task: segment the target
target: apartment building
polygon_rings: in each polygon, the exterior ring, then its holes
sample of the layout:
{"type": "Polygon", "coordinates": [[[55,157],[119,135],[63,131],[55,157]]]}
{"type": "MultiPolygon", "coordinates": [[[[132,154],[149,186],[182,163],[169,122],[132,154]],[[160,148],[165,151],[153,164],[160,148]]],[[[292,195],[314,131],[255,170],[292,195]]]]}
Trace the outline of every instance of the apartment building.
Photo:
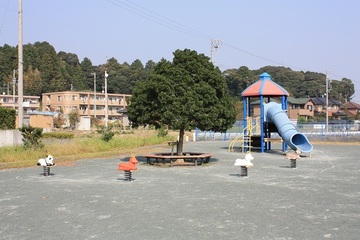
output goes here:
{"type": "MultiPolygon", "coordinates": [[[[23,105],[24,113],[27,113],[41,109],[40,108],[40,97],[38,96],[23,96],[23,105]]],[[[13,108],[17,110],[18,110],[18,96],[16,95],[9,95],[3,94],[1,95],[0,96],[0,107],[13,108]]]]}
{"type": "Polygon", "coordinates": [[[80,116],[95,117],[104,123],[106,114],[108,115],[108,121],[110,122],[118,120],[125,126],[129,125],[126,108],[131,97],[131,95],[123,94],[116,94],[108,93],[107,102],[105,98],[105,93],[81,92],[66,91],[62,92],[42,93],[42,111],[60,111],[64,114],[68,114],[76,110],[80,116]],[[106,110],[106,104],[107,106],[107,113],[106,110]]]}

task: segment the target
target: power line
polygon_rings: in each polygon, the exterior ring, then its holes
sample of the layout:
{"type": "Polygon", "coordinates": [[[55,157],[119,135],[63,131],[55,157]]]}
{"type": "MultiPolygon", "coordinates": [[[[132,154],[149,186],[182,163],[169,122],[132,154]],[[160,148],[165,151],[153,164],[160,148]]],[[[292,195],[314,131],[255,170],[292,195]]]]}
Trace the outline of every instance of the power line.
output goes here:
{"type": "Polygon", "coordinates": [[[186,26],[170,19],[154,12],[143,7],[130,1],[126,1],[130,3],[130,4],[117,0],[106,0],[109,2],[127,11],[146,19],[179,32],[194,36],[198,38],[204,39],[208,39],[210,37],[209,36],[193,29],[186,26]]]}
{"type": "MultiPolygon", "coordinates": [[[[144,7],[134,3],[128,0],[125,1],[129,3],[118,0],[106,0],[109,2],[120,8],[153,22],[172,29],[176,31],[184,33],[198,38],[203,39],[208,41],[211,36],[209,35],[193,29],[183,24],[177,22],[169,18],[163,16],[155,12],[144,7]]],[[[256,58],[279,65],[283,66],[285,65],[294,68],[298,68],[289,64],[284,64],[278,61],[258,55],[237,47],[231,44],[224,42],[224,46],[226,46],[235,50],[239,51],[256,58]]]]}
{"type": "Polygon", "coordinates": [[[10,0],[8,0],[6,6],[4,15],[1,25],[0,30],[0,34],[1,36],[2,32],[6,18],[9,6],[10,0]]]}

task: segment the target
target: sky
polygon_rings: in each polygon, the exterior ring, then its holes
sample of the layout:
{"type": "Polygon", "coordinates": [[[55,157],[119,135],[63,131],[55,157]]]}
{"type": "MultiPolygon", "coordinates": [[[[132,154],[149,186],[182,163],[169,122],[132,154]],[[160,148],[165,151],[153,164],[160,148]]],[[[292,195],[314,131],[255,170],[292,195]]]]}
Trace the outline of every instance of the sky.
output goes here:
{"type": "MultiPolygon", "coordinates": [[[[222,70],[244,66],[255,69],[267,66],[284,66],[296,71],[328,72],[328,78],[338,80],[349,77],[355,85],[355,94],[353,100],[360,103],[360,78],[357,72],[360,66],[360,0],[354,0],[171,0],[38,0],[28,1],[24,0],[23,5],[23,44],[47,41],[57,50],[77,54],[81,62],[86,57],[90,59],[94,65],[104,64],[110,58],[115,57],[119,63],[127,62],[131,64],[134,60],[139,59],[145,65],[148,60],[158,61],[163,58],[172,60],[174,51],[178,49],[190,49],[211,57],[211,41],[219,43],[219,47],[214,50],[214,63],[222,70]]],[[[18,0],[0,0],[0,45],[18,46],[18,0]]]]}

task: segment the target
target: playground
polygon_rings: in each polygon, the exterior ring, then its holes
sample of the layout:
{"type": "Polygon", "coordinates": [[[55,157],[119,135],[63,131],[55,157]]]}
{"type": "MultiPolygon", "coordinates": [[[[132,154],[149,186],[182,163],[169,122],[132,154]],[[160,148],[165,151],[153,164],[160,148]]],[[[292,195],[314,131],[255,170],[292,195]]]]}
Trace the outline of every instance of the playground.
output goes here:
{"type": "Polygon", "coordinates": [[[189,154],[185,156],[173,156],[174,147],[167,146],[142,149],[133,155],[107,159],[96,159],[79,161],[73,166],[51,166],[51,174],[46,164],[43,171],[40,167],[0,170],[0,239],[55,239],[199,239],[337,239],[356,240],[360,234],[359,184],[360,180],[358,157],[359,144],[322,143],[313,145],[304,134],[298,132],[286,115],[287,98],[288,94],[284,89],[272,82],[268,74],[263,74],[258,81],[243,92],[244,102],[244,137],[235,141],[209,141],[187,142],[183,146],[189,154]],[[150,164],[152,159],[158,161],[167,159],[171,162],[178,158],[187,158],[195,162],[196,167],[190,166],[157,167],[150,164]],[[259,123],[253,125],[250,102],[253,97],[260,98],[260,110],[259,123]],[[290,157],[283,152],[288,147],[297,152],[307,153],[300,156],[290,157]],[[269,103],[270,97],[281,97],[281,104],[269,103]],[[281,140],[270,137],[275,132],[279,133],[281,140]],[[241,143],[240,151],[235,151],[235,143],[241,143]],[[150,154],[155,149],[165,154],[150,154]],[[198,165],[198,161],[207,163],[198,165]]]}
{"type": "MultiPolygon", "coordinates": [[[[239,152],[228,152],[229,141],[185,142],[185,150],[190,151],[215,153],[208,164],[195,167],[183,167],[161,168],[146,164],[146,158],[136,153],[138,168],[133,174],[134,181],[124,181],[124,174],[117,169],[118,163],[128,161],[130,156],[121,156],[111,159],[98,159],[78,161],[74,166],[53,166],[51,176],[43,177],[41,167],[4,170],[0,171],[1,196],[0,201],[0,239],[168,239],[357,239],[360,233],[359,184],[358,145],[314,145],[311,157],[304,157],[299,160],[296,168],[290,168],[290,163],[282,153],[280,143],[274,143],[272,150],[265,152],[252,152],[254,167],[250,168],[247,177],[240,177],[240,168],[234,166],[235,159],[244,156],[239,152]]],[[[164,146],[163,151],[170,151],[168,146],[164,146]]]]}

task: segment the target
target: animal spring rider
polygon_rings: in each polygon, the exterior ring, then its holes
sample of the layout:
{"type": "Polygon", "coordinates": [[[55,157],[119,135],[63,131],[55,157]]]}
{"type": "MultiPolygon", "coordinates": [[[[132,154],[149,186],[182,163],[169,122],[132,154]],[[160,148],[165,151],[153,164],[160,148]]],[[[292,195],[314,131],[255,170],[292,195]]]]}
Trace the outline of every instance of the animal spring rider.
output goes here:
{"type": "Polygon", "coordinates": [[[37,164],[38,166],[42,166],[43,168],[43,176],[50,176],[50,167],[55,165],[53,156],[49,154],[44,158],[42,158],[38,160],[37,164]]]}
{"type": "Polygon", "coordinates": [[[132,181],[132,172],[133,170],[137,170],[137,166],[135,165],[139,162],[138,161],[133,153],[128,161],[130,162],[124,163],[120,163],[118,166],[118,170],[123,171],[124,171],[125,179],[127,181],[132,181]]]}
{"type": "Polygon", "coordinates": [[[300,156],[301,152],[298,148],[295,152],[290,152],[286,153],[286,154],[285,158],[290,160],[290,168],[296,168],[296,161],[300,159],[301,158],[300,156]]]}
{"type": "Polygon", "coordinates": [[[254,158],[249,151],[245,156],[244,159],[236,159],[234,165],[235,166],[239,166],[241,167],[241,171],[240,176],[244,176],[244,177],[248,175],[248,169],[249,167],[253,167],[253,163],[251,162],[254,158]]]}

